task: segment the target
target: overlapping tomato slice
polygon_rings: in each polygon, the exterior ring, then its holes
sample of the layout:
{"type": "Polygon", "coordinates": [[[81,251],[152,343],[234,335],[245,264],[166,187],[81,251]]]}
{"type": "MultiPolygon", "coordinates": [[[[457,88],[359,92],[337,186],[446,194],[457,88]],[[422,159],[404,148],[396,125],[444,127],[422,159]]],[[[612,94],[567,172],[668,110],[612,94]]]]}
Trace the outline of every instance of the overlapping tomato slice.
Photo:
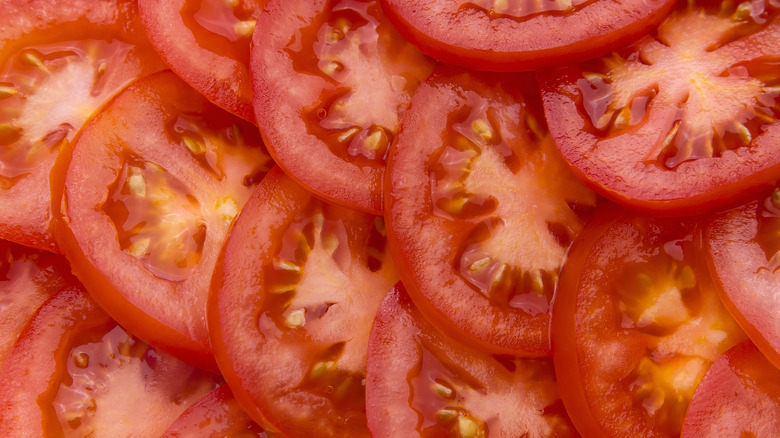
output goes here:
{"type": "Polygon", "coordinates": [[[609,198],[633,207],[674,215],[697,214],[733,203],[760,188],[771,185],[780,175],[780,74],[780,10],[775,1],[739,2],[683,2],[656,30],[629,48],[597,60],[540,74],[548,123],[559,148],[581,178],[609,198]]]}
{"type": "Polygon", "coordinates": [[[183,411],[215,387],[217,377],[182,362],[143,343],[116,324],[86,293],[80,285],[72,285],[58,292],[40,308],[23,333],[9,356],[0,376],[3,383],[0,387],[0,435],[8,437],[39,436],[83,437],[88,436],[160,436],[183,411]]]}
{"type": "Polygon", "coordinates": [[[532,75],[475,74],[447,67],[436,71],[416,92],[391,157],[386,187],[389,240],[402,278],[419,309],[438,326],[462,341],[494,352],[537,356],[550,354],[548,334],[552,300],[560,266],[570,242],[580,233],[584,219],[596,203],[596,196],[569,173],[544,125],[532,75]]]}
{"type": "Polygon", "coordinates": [[[555,367],[562,399],[578,431],[586,436],[679,436],[687,407],[701,378],[720,354],[745,339],[745,335],[720,301],[711,279],[701,247],[701,225],[692,219],[662,219],[643,217],[611,206],[596,213],[582,233],[583,238],[573,245],[562,271],[555,305],[552,329],[555,367]]]}
{"type": "Polygon", "coordinates": [[[121,89],[134,80],[163,69],[164,65],[142,33],[135,2],[128,0],[102,1],[98,6],[92,1],[40,1],[32,5],[27,1],[10,0],[2,3],[3,14],[0,20],[0,160],[0,238],[51,251],[58,251],[50,229],[49,173],[62,146],[72,141],[84,123],[121,89]]]}
{"type": "Polygon", "coordinates": [[[377,214],[382,211],[382,177],[389,147],[395,137],[403,114],[416,87],[432,71],[432,62],[399,36],[385,18],[377,1],[363,0],[319,0],[312,2],[293,2],[285,0],[271,0],[260,17],[254,34],[251,60],[255,109],[258,123],[269,149],[281,167],[303,185],[334,202],[377,214]]]}
{"type": "Polygon", "coordinates": [[[214,103],[248,121],[254,121],[249,73],[249,44],[259,14],[268,0],[139,0],[138,5],[145,29],[151,41],[162,57],[180,77],[214,103]]]}
{"type": "Polygon", "coordinates": [[[271,432],[291,437],[367,436],[364,392],[368,336],[375,312],[385,294],[398,279],[386,244],[383,219],[320,201],[277,168],[267,175],[241,213],[226,245],[221,270],[210,299],[209,322],[214,349],[220,369],[242,405],[254,419],[271,432]]]}
{"type": "Polygon", "coordinates": [[[373,437],[477,438],[482,437],[569,437],[578,436],[570,422],[558,395],[551,359],[517,359],[490,355],[463,345],[441,333],[428,322],[413,305],[400,282],[382,302],[373,325],[370,339],[366,388],[368,424],[373,437]]]}
{"type": "Polygon", "coordinates": [[[248,415],[241,407],[228,386],[224,384],[210,392],[187,409],[168,429],[162,438],[217,438],[266,437],[264,432],[248,415]]]}
{"type": "Polygon", "coordinates": [[[402,35],[426,53],[445,62],[476,70],[503,71],[528,71],[589,59],[630,43],[655,26],[675,4],[674,0],[652,0],[648,1],[630,0],[615,2],[604,0],[552,0],[546,1],[512,0],[382,0],[383,7],[402,35]]]}
{"type": "Polygon", "coordinates": [[[54,178],[61,189],[55,196],[55,207],[62,210],[57,222],[60,246],[71,261],[77,275],[104,308],[133,333],[151,344],[204,368],[216,371],[206,325],[206,300],[216,260],[232,223],[253,189],[266,172],[271,161],[254,126],[213,105],[169,71],[152,76],[129,87],[85,129],[54,178]]]}

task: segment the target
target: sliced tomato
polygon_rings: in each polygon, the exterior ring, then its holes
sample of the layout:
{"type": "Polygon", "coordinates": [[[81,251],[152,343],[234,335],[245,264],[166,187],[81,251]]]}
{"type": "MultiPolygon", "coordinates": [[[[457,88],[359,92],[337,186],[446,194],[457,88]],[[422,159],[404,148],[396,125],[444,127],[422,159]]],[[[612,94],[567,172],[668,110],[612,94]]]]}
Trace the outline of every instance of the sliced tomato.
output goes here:
{"type": "Polygon", "coordinates": [[[389,146],[395,137],[403,114],[416,87],[432,71],[432,62],[399,36],[385,18],[377,1],[359,0],[319,0],[307,2],[271,0],[260,17],[254,34],[251,60],[255,108],[258,124],[270,151],[281,166],[300,183],[333,202],[377,214],[382,212],[382,177],[389,146]]]}
{"type": "Polygon", "coordinates": [[[79,130],[103,105],[130,82],[165,67],[143,35],[134,0],[107,0],[99,3],[83,0],[11,0],[2,2],[3,14],[0,20],[0,162],[0,238],[51,251],[58,251],[50,227],[50,171],[62,146],[72,141],[79,130]]]}
{"type": "Polygon", "coordinates": [[[732,203],[755,192],[756,188],[770,186],[780,175],[780,60],[780,10],[776,2],[750,2],[681,1],[678,9],[653,32],[629,48],[600,59],[540,74],[547,119],[558,147],[580,177],[607,197],[625,205],[669,215],[697,214],[732,203]]]}
{"type": "Polygon", "coordinates": [[[596,204],[596,195],[576,180],[560,157],[544,124],[533,75],[480,74],[444,67],[436,71],[415,93],[390,159],[386,187],[389,240],[399,271],[415,303],[431,321],[457,339],[493,352],[539,356],[551,354],[548,335],[552,300],[560,266],[570,242],[578,235],[588,212],[596,204]]]}
{"type": "Polygon", "coordinates": [[[402,35],[426,53],[442,61],[471,69],[497,71],[526,71],[590,59],[632,42],[656,25],[674,6],[675,0],[629,0],[618,2],[603,0],[563,0],[543,1],[509,0],[382,0],[382,4],[389,17],[402,35]]]}
{"type": "Polygon", "coordinates": [[[713,361],[721,354],[747,337],[721,303],[716,292],[701,249],[701,225],[695,220],[659,219],[643,217],[609,205],[595,214],[571,249],[562,271],[555,303],[552,331],[555,367],[561,396],[575,426],[583,436],[616,436],[671,437],[679,435],[684,415],[698,383],[713,361]]]}
{"type": "Polygon", "coordinates": [[[206,325],[206,300],[216,260],[233,220],[272,162],[255,127],[213,105],[172,73],[164,72],[135,83],[120,95],[85,128],[78,141],[54,172],[54,206],[62,210],[56,225],[60,246],[71,262],[75,272],[90,292],[109,313],[137,336],[154,346],[201,367],[216,371],[206,325]]]}
{"type": "Polygon", "coordinates": [[[373,437],[477,438],[496,437],[578,437],[559,398],[551,359],[517,359],[493,356],[465,346],[446,336],[433,327],[414,306],[400,282],[386,297],[379,308],[371,331],[366,379],[366,396],[368,424],[373,437]]]}
{"type": "Polygon", "coordinates": [[[249,45],[257,17],[268,0],[139,0],[138,5],[145,30],[155,48],[172,69],[190,85],[219,106],[248,121],[254,121],[249,73],[249,45]]]}
{"type": "Polygon", "coordinates": [[[209,326],[219,368],[241,404],[255,420],[272,433],[290,437],[367,437],[364,390],[368,336],[374,315],[383,297],[398,279],[386,244],[383,219],[322,202],[277,168],[270,172],[257,189],[237,220],[226,245],[220,275],[216,278],[209,309],[209,326]]]}
{"type": "Polygon", "coordinates": [[[150,347],[126,332],[101,309],[80,286],[66,287],[43,304],[21,335],[2,370],[0,390],[0,435],[7,437],[36,436],[84,437],[89,436],[123,436],[158,437],[189,406],[215,387],[218,378],[150,347]]]}
{"type": "Polygon", "coordinates": [[[780,189],[776,189],[772,194],[715,216],[707,228],[708,259],[715,275],[716,285],[723,301],[754,343],[774,365],[780,368],[780,299],[777,292],[780,287],[780,195],[780,189]]]}
{"type": "Polygon", "coordinates": [[[61,256],[0,240],[0,369],[16,340],[26,324],[40,306],[53,294],[64,287],[79,284],[77,279],[71,274],[69,262],[61,256]]]}
{"type": "Polygon", "coordinates": [[[694,395],[687,412],[681,436],[695,438],[722,437],[745,437],[768,438],[776,436],[780,426],[780,371],[771,364],[751,342],[745,342],[734,347],[717,359],[702,379],[694,395]]]}
{"type": "Polygon", "coordinates": [[[228,386],[222,385],[212,391],[188,408],[171,426],[164,434],[162,438],[246,438],[253,437],[268,438],[264,432],[249,416],[241,407],[228,386]]]}

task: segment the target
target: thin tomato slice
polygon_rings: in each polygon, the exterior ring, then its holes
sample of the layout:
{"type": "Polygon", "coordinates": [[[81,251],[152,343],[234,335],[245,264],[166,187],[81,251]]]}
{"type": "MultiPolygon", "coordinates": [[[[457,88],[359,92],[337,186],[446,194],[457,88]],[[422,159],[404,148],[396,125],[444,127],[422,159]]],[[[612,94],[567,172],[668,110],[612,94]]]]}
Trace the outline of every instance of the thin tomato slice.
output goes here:
{"type": "Polygon", "coordinates": [[[50,227],[50,171],[62,147],[72,141],[81,128],[104,104],[129,83],[165,67],[143,35],[135,4],[132,0],[87,1],[56,0],[31,2],[24,0],[9,0],[2,3],[3,14],[0,20],[0,152],[0,238],[51,251],[58,251],[50,227]]]}
{"type": "Polygon", "coordinates": [[[618,2],[606,0],[568,0],[558,1],[496,0],[382,0],[383,6],[391,20],[402,35],[426,53],[442,61],[471,69],[497,71],[527,71],[589,59],[630,43],[655,26],[674,6],[675,0],[629,0],[618,2]]]}
{"type": "Polygon", "coordinates": [[[771,364],[751,342],[745,342],[734,347],[717,359],[700,383],[692,399],[686,415],[681,437],[685,438],[736,437],[770,438],[776,436],[780,428],[780,371],[771,364]]]}
{"type": "Polygon", "coordinates": [[[596,203],[596,195],[576,180],[561,159],[544,124],[533,75],[480,74],[447,67],[438,70],[419,87],[408,110],[390,160],[386,182],[389,241],[402,278],[419,309],[439,327],[463,342],[498,353],[540,356],[551,354],[548,335],[552,300],[560,266],[570,242],[579,234],[586,216],[596,203]]]}
{"type": "Polygon", "coordinates": [[[210,299],[209,326],[219,367],[241,404],[255,420],[272,433],[290,437],[367,437],[364,390],[368,336],[374,315],[383,297],[398,279],[386,244],[382,218],[331,205],[319,200],[277,168],[267,175],[241,213],[226,245],[221,270],[210,299]]]}
{"type": "Polygon", "coordinates": [[[160,55],[176,73],[190,85],[217,105],[246,120],[254,122],[249,73],[249,45],[257,16],[268,0],[139,0],[138,5],[145,30],[160,55]]]}
{"type": "Polygon", "coordinates": [[[716,292],[701,249],[701,225],[694,220],[658,219],[639,216],[609,205],[594,215],[579,240],[574,242],[562,271],[556,298],[552,330],[555,365],[561,396],[575,426],[585,436],[615,436],[673,437],[679,435],[686,409],[702,376],[719,355],[746,338],[742,331],[721,303],[716,292]]]}
{"type": "Polygon", "coordinates": [[[780,195],[779,188],[770,195],[714,216],[707,229],[708,260],[715,274],[716,285],[723,301],[754,343],[774,365],[780,368],[780,302],[777,291],[780,287],[780,195]]]}
{"type": "Polygon", "coordinates": [[[432,62],[399,36],[385,18],[377,1],[357,0],[318,0],[311,2],[271,0],[260,17],[254,34],[251,64],[257,121],[269,149],[281,167],[300,183],[333,202],[377,214],[382,212],[382,177],[389,146],[395,137],[402,116],[416,87],[432,71],[432,62]]]}
{"type": "Polygon", "coordinates": [[[580,177],[606,196],[622,204],[667,215],[699,214],[737,201],[755,192],[755,188],[771,186],[780,174],[780,31],[780,10],[776,2],[759,0],[752,2],[681,1],[677,10],[662,23],[658,29],[629,48],[600,59],[540,74],[547,119],[558,147],[580,177]]]}
{"type": "Polygon", "coordinates": [[[120,436],[157,437],[188,407],[216,386],[217,377],[186,364],[141,342],[118,326],[87,294],[79,285],[65,288],[53,296],[40,308],[15,345],[0,375],[0,435],[6,437],[36,436],[85,437],[116,437],[120,436]]]}
{"type": "Polygon", "coordinates": [[[154,346],[201,367],[216,371],[206,326],[206,300],[216,261],[233,220],[271,163],[256,127],[213,105],[172,73],[164,72],[135,83],[114,100],[84,131],[53,177],[61,189],[54,194],[55,208],[61,208],[61,216],[57,218],[57,237],[75,272],[90,292],[109,313],[132,332],[154,346]]]}
{"type": "Polygon", "coordinates": [[[78,280],[70,273],[70,265],[64,257],[47,252],[26,247],[11,242],[0,240],[0,369],[20,333],[36,311],[49,297],[62,288],[71,285],[78,284],[78,280]]]}
{"type": "Polygon", "coordinates": [[[268,438],[264,432],[249,416],[241,407],[228,386],[222,385],[212,391],[188,408],[171,426],[164,434],[162,438],[247,438],[251,437],[268,438]]]}
{"type": "Polygon", "coordinates": [[[459,343],[436,330],[413,305],[400,282],[384,299],[374,320],[369,345],[366,396],[368,425],[373,437],[475,438],[494,437],[571,437],[578,436],[569,420],[559,397],[551,359],[516,359],[492,356],[459,343]]]}

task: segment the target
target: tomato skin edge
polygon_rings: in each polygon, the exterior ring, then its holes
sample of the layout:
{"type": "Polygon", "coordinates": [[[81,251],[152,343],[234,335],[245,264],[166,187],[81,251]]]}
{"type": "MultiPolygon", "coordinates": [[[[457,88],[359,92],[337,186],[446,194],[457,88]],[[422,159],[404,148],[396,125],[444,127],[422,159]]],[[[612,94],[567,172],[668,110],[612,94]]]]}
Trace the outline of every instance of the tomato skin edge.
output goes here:
{"type": "MultiPolygon", "coordinates": [[[[596,421],[580,381],[580,365],[576,339],[573,335],[575,331],[576,298],[582,267],[593,246],[613,222],[602,220],[595,228],[586,227],[589,231],[573,242],[568,251],[562,267],[554,299],[551,326],[551,340],[556,378],[560,396],[573,424],[581,436],[596,437],[605,437],[609,436],[596,421]],[[560,318],[564,314],[568,318],[560,318]]],[[[605,204],[602,210],[590,218],[590,225],[601,218],[617,218],[623,215],[622,210],[617,206],[605,204]]]]}
{"type": "Polygon", "coordinates": [[[74,141],[62,148],[51,172],[51,185],[52,219],[54,236],[61,250],[71,263],[72,271],[82,283],[89,294],[97,303],[123,327],[130,327],[134,335],[148,344],[192,365],[218,375],[219,370],[213,356],[210,352],[210,345],[199,344],[148,315],[115,290],[106,277],[92,265],[69,227],[68,204],[64,191],[66,178],[74,147],[78,140],[78,135],[74,141]],[[101,290],[101,294],[93,294],[91,290],[101,290]],[[128,313],[136,316],[129,317],[128,313]]]}

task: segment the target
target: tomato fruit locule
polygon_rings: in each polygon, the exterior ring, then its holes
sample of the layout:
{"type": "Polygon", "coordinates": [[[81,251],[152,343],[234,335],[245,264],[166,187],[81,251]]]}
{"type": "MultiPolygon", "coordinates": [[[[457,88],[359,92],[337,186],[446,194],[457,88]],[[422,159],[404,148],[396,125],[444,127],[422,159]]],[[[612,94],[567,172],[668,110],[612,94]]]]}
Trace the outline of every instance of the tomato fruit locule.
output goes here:
{"type": "Polygon", "coordinates": [[[144,29],[160,55],[182,79],[217,105],[248,121],[254,121],[249,74],[249,45],[257,17],[267,0],[139,0],[138,5],[144,29]]]}
{"type": "Polygon", "coordinates": [[[578,235],[586,216],[596,203],[596,195],[576,180],[558,154],[546,128],[532,75],[504,75],[469,72],[442,66],[419,87],[402,122],[402,128],[390,158],[385,186],[389,241],[404,284],[421,312],[441,329],[468,344],[497,353],[542,356],[551,354],[548,335],[552,300],[560,266],[570,242],[578,235]]]}
{"type": "Polygon", "coordinates": [[[507,357],[495,357],[463,345],[441,333],[422,317],[400,283],[386,297],[378,310],[370,336],[366,390],[368,424],[374,438],[412,436],[429,438],[496,437],[579,437],[571,424],[558,395],[551,359],[514,359],[507,357]]]}
{"type": "Polygon", "coordinates": [[[708,260],[715,276],[716,285],[724,303],[754,343],[775,366],[780,367],[780,318],[780,302],[777,291],[780,286],[780,263],[780,238],[780,191],[776,189],[772,194],[730,210],[714,215],[709,223],[705,240],[708,250],[708,260]]]}
{"type": "Polygon", "coordinates": [[[372,320],[382,298],[398,279],[386,244],[382,219],[320,201],[277,168],[267,175],[241,213],[226,245],[220,275],[215,281],[209,308],[209,328],[219,368],[241,404],[253,418],[270,432],[292,437],[367,436],[364,392],[367,346],[372,320]]]}
{"type": "Polygon", "coordinates": [[[146,78],[130,86],[84,129],[78,141],[55,171],[56,187],[64,187],[54,195],[54,208],[62,211],[57,220],[57,237],[76,274],[99,303],[122,324],[146,342],[205,369],[216,371],[206,325],[206,304],[209,287],[217,258],[233,220],[256,185],[266,172],[271,161],[254,126],[213,105],[169,71],[146,78]]]}
{"type": "Polygon", "coordinates": [[[628,44],[655,26],[675,4],[674,0],[652,0],[646,1],[630,0],[619,2],[600,0],[541,1],[507,0],[382,0],[382,4],[390,19],[404,37],[418,46],[421,50],[439,60],[475,70],[503,71],[527,71],[589,59],[628,44]]]}
{"type": "Polygon", "coordinates": [[[715,359],[729,348],[745,339],[745,335],[720,302],[701,250],[701,225],[693,219],[662,219],[643,217],[610,205],[596,213],[581,234],[583,238],[575,242],[563,267],[555,304],[552,331],[555,367],[561,397],[578,431],[585,436],[679,436],[686,409],[699,381],[715,359]]]}
{"type": "Polygon", "coordinates": [[[3,14],[0,20],[0,154],[0,238],[45,250],[58,251],[50,227],[50,171],[62,147],[72,141],[81,128],[104,104],[129,83],[165,67],[143,35],[135,3],[130,0],[107,0],[103,1],[67,0],[32,1],[10,0],[2,3],[3,14]]]}
{"type": "Polygon", "coordinates": [[[397,34],[384,16],[377,0],[318,0],[311,2],[271,0],[259,18],[253,41],[251,62],[255,110],[258,124],[268,147],[279,165],[301,184],[333,202],[375,214],[382,212],[382,177],[389,147],[396,135],[401,118],[416,87],[432,71],[432,62],[397,34]]]}
{"type": "Polygon", "coordinates": [[[736,436],[743,437],[773,437],[780,428],[780,371],[771,364],[751,342],[745,342],[734,347],[718,358],[701,381],[688,409],[682,431],[682,438],[698,438],[736,436]]]}
{"type": "Polygon", "coordinates": [[[69,437],[103,436],[108,437],[125,436],[158,437],[189,406],[216,386],[217,377],[186,364],[141,342],[118,326],[86,293],[79,284],[63,289],[43,304],[24,331],[9,356],[1,376],[4,384],[0,386],[0,436],[54,436],[69,437]]]}
{"type": "Polygon", "coordinates": [[[630,47],[600,59],[539,74],[547,119],[558,147],[580,177],[605,196],[625,205],[666,215],[698,214],[734,203],[761,188],[771,186],[780,174],[780,74],[780,10],[775,1],[761,1],[739,3],[707,1],[683,2],[656,30],[630,47]]]}

